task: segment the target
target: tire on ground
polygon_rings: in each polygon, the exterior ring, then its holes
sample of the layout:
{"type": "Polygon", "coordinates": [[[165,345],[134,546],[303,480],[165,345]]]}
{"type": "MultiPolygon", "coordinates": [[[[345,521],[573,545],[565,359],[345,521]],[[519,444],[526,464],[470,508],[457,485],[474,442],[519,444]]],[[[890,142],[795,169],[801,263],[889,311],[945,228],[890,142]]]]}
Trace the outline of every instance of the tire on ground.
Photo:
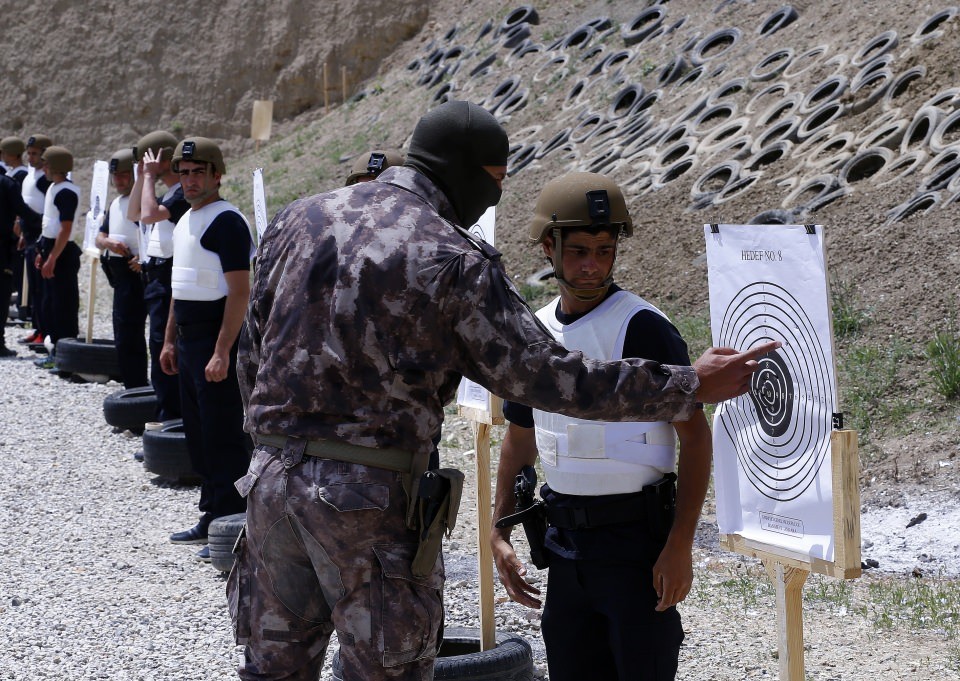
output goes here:
{"type": "Polygon", "coordinates": [[[56,368],[62,372],[100,376],[106,376],[111,379],[121,380],[119,364],[116,348],[113,340],[101,339],[94,339],[90,344],[81,339],[73,338],[62,338],[57,342],[55,354],[56,368]]]}
{"type": "Polygon", "coordinates": [[[237,539],[246,521],[246,513],[239,513],[220,517],[213,520],[210,524],[208,530],[208,544],[212,567],[222,572],[229,572],[233,565],[235,558],[233,551],[237,539]]]}
{"type": "MultiPolygon", "coordinates": [[[[434,681],[532,681],[534,675],[530,645],[521,636],[499,632],[496,636],[496,647],[481,652],[479,629],[470,627],[449,627],[444,630],[443,642],[437,657],[434,672],[434,681]]],[[[332,678],[336,681],[343,681],[343,670],[338,649],[332,660],[332,678]]]]}
{"type": "Polygon", "coordinates": [[[163,422],[161,429],[144,431],[143,436],[144,468],[159,477],[169,479],[184,484],[196,484],[200,481],[198,476],[193,470],[187,448],[182,418],[163,422]]]}
{"type": "Polygon", "coordinates": [[[149,386],[144,386],[122,390],[112,393],[105,398],[103,404],[104,419],[108,425],[126,430],[142,430],[146,422],[155,420],[157,401],[153,388],[149,386]]]}

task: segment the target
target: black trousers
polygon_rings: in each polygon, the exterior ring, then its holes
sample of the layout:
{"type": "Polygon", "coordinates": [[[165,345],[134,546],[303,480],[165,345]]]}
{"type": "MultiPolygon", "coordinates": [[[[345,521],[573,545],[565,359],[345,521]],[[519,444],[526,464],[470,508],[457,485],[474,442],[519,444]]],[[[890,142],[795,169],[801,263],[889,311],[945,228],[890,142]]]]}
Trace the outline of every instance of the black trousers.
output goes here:
{"type": "MultiPolygon", "coordinates": [[[[0,334],[2,334],[8,320],[11,295],[14,288],[14,277],[15,263],[20,255],[11,243],[0,241],[0,334]]],[[[5,342],[2,335],[0,335],[0,348],[5,347],[5,342]]]]}
{"type": "Polygon", "coordinates": [[[147,370],[147,345],[144,331],[147,315],[146,305],[144,299],[144,288],[140,273],[131,271],[125,257],[110,257],[103,260],[103,265],[113,288],[113,303],[112,316],[115,344],[117,350],[120,373],[126,389],[148,385],[147,370]]]}
{"type": "MultiPolygon", "coordinates": [[[[28,304],[33,328],[45,335],[47,332],[43,323],[42,312],[42,296],[43,282],[40,270],[35,267],[35,260],[39,250],[37,242],[28,242],[23,252],[24,265],[27,276],[28,288],[28,304]]],[[[21,290],[21,305],[23,301],[23,294],[21,290]]]]}
{"type": "Polygon", "coordinates": [[[237,343],[231,348],[229,369],[226,379],[218,382],[208,382],[205,377],[205,369],[214,352],[219,325],[209,333],[198,336],[179,337],[177,343],[182,413],[187,447],[194,470],[202,479],[199,509],[205,520],[246,511],[246,501],[236,490],[233,483],[247,473],[253,447],[249,436],[243,429],[244,412],[236,373],[237,343]]]}
{"type": "Polygon", "coordinates": [[[606,681],[674,681],[677,672],[679,649],[684,637],[680,616],[675,607],[663,612],[655,612],[657,597],[652,584],[652,568],[661,546],[651,546],[651,561],[569,560],[551,552],[547,594],[542,619],[542,629],[551,681],[582,681],[586,679],[602,679],[606,681]]]}
{"type": "Polygon", "coordinates": [[[160,273],[159,277],[153,278],[153,274],[148,275],[144,287],[144,301],[149,319],[150,381],[154,389],[158,404],[157,419],[163,421],[179,418],[181,414],[179,379],[177,375],[169,376],[161,370],[159,359],[163,344],[170,307],[171,295],[170,268],[160,273]]]}
{"type": "MultiPolygon", "coordinates": [[[[79,334],[79,295],[78,276],[80,265],[80,246],[69,240],[55,263],[53,277],[49,279],[42,279],[41,292],[41,304],[44,333],[50,336],[54,345],[62,338],[76,338],[79,334]]],[[[54,239],[41,238],[40,251],[42,258],[46,258],[53,246],[54,239]]]]}

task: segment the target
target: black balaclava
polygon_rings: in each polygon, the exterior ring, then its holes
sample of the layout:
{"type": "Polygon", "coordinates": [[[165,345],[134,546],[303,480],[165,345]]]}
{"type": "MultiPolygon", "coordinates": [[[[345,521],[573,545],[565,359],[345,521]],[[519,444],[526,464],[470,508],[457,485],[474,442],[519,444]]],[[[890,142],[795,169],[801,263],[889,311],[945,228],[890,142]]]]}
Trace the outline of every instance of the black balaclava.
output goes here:
{"type": "Polygon", "coordinates": [[[421,118],[414,131],[405,164],[425,174],[441,189],[450,201],[462,227],[470,228],[489,207],[498,203],[502,193],[496,182],[482,166],[503,166],[507,165],[508,147],[507,134],[493,115],[475,103],[463,101],[449,101],[430,111],[421,118]]]}

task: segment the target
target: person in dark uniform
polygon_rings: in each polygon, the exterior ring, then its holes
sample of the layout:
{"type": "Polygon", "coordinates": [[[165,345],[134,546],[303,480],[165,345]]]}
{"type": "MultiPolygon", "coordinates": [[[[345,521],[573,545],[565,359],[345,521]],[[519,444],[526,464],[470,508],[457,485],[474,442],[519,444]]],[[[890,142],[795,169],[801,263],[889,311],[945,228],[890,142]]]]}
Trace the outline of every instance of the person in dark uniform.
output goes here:
{"type": "MultiPolygon", "coordinates": [[[[28,168],[23,164],[23,155],[26,147],[24,141],[18,137],[13,136],[0,139],[0,159],[7,168],[6,175],[15,181],[19,191],[28,172],[28,168]]],[[[8,264],[11,268],[11,276],[13,289],[17,295],[18,319],[23,320],[29,319],[29,311],[23,304],[23,284],[24,262],[23,254],[19,250],[19,238],[22,233],[19,218],[14,224],[14,240],[15,256],[8,264]]]]}
{"type": "Polygon", "coordinates": [[[113,289],[113,328],[121,378],[126,389],[148,385],[147,372],[147,346],[144,334],[144,327],[147,316],[139,255],[139,226],[127,217],[131,191],[134,183],[133,176],[134,153],[128,146],[114,153],[109,162],[109,170],[112,183],[119,195],[111,203],[96,239],[96,246],[105,251],[101,261],[105,273],[113,289]]]}
{"type": "Polygon", "coordinates": [[[171,298],[171,279],[173,251],[173,229],[177,222],[190,208],[183,196],[178,177],[171,167],[171,159],[178,140],[170,133],[158,129],[142,137],[137,143],[135,161],[140,164],[140,171],[130,195],[128,218],[132,221],[141,223],[141,239],[146,245],[140,252],[144,282],[144,298],[149,318],[149,348],[151,360],[150,378],[158,402],[157,419],[162,421],[179,418],[181,414],[179,382],[177,376],[163,372],[159,359],[163,346],[171,298]],[[159,200],[155,192],[157,179],[165,185],[166,191],[159,200]]]}
{"type": "Polygon", "coordinates": [[[17,219],[24,220],[29,218],[29,210],[23,202],[19,185],[10,176],[0,176],[0,358],[15,357],[18,353],[6,346],[3,332],[7,319],[11,294],[14,287],[15,264],[18,259],[22,260],[22,256],[17,250],[17,236],[14,231],[14,226],[17,219]]]}
{"type": "Polygon", "coordinates": [[[34,331],[19,342],[26,343],[42,343],[46,334],[41,305],[43,282],[39,269],[35,266],[38,244],[41,235],[45,196],[50,181],[44,174],[41,160],[43,152],[53,143],[46,135],[36,134],[29,137],[26,144],[26,153],[29,167],[21,188],[22,198],[30,211],[28,220],[21,220],[18,248],[23,254],[28,289],[26,301],[22,296],[19,302],[22,308],[26,308],[31,319],[34,331]]]}
{"type": "MultiPolygon", "coordinates": [[[[692,584],[692,542],[709,480],[712,456],[711,434],[700,404],[686,421],[616,422],[577,419],[507,401],[503,412],[509,423],[498,466],[495,519],[514,513],[514,481],[523,467],[533,465],[538,454],[547,480],[541,491],[549,525],[545,539],[549,578],[542,625],[550,678],[557,681],[591,678],[626,681],[667,681],[675,678],[683,630],[675,604],[684,599],[692,584]],[[676,436],[680,435],[680,486],[675,494],[676,436]]],[[[642,356],[669,365],[689,365],[688,348],[677,330],[656,307],[613,283],[613,270],[619,239],[632,234],[633,226],[620,188],[610,179],[594,173],[571,173],[547,183],[541,192],[530,228],[530,240],[540,244],[554,267],[560,295],[536,313],[552,336],[570,350],[578,350],[591,359],[608,361],[642,356]]],[[[512,599],[530,607],[540,607],[539,590],[522,579],[527,571],[510,544],[510,527],[492,530],[491,544],[500,579],[512,599]]]]}
{"type": "Polygon", "coordinates": [[[7,167],[6,174],[17,182],[18,186],[22,186],[23,181],[28,172],[28,168],[23,164],[23,156],[26,146],[22,139],[18,137],[12,136],[0,139],[0,158],[7,167]]]}
{"type": "MultiPolygon", "coordinates": [[[[173,165],[191,209],[180,218],[173,233],[172,301],[161,358],[162,369],[172,376],[179,373],[184,430],[193,469],[202,479],[199,507],[200,519],[193,528],[170,535],[172,544],[206,544],[209,523],[216,518],[245,511],[246,503],[233,484],[246,473],[252,448],[250,437],[243,431],[243,407],[237,379],[237,342],[249,297],[249,274],[254,245],[247,220],[234,206],[220,198],[219,187],[225,168],[221,151],[213,141],[202,137],[190,137],[179,143],[173,156],[173,165]]],[[[209,561],[209,548],[205,546],[197,553],[198,560],[209,561]]]]}
{"type": "Polygon", "coordinates": [[[446,406],[464,375],[505,397],[552,411],[568,410],[585,419],[612,413],[635,419],[684,419],[693,414],[695,401],[725,399],[744,392],[765,346],[745,354],[713,350],[690,368],[637,359],[603,363],[587,361],[554,341],[520,299],[495,250],[466,231],[501,195],[509,148],[506,132],[489,112],[472,102],[450,101],[425,114],[414,129],[404,167],[391,167],[374,180],[295,201],[277,214],[260,243],[251,299],[241,340],[238,373],[246,408],[245,426],[257,442],[249,471],[236,485],[248,499],[247,521],[227,588],[236,641],[246,646],[239,674],[245,680],[318,678],[331,632],[337,630],[345,679],[431,679],[442,622],[443,563],[439,542],[430,542],[457,508],[436,482],[446,473],[451,491],[457,477],[432,463],[446,406]]]}
{"type": "MultiPolygon", "coordinates": [[[[73,168],[73,157],[69,150],[60,146],[50,146],[43,152],[42,159],[44,173],[51,183],[46,192],[41,232],[35,263],[43,279],[41,295],[42,318],[48,335],[54,347],[61,338],[76,338],[79,333],[79,291],[78,278],[81,249],[71,238],[73,222],[79,205],[80,189],[66,177],[73,168]]],[[[47,368],[52,368],[52,363],[49,359],[45,364],[47,368]]]]}
{"type": "Polygon", "coordinates": [[[389,150],[374,150],[368,153],[358,155],[352,164],[350,173],[347,178],[345,186],[350,186],[359,182],[367,182],[373,180],[389,167],[403,165],[404,159],[399,151],[389,150]]]}

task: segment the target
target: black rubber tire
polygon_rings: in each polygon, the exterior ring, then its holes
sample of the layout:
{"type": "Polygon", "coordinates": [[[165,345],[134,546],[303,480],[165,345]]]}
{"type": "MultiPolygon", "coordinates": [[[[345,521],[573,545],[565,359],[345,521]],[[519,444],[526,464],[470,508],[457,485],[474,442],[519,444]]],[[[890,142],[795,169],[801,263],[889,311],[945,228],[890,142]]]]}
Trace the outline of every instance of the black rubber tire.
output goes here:
{"type": "MultiPolygon", "coordinates": [[[[913,82],[921,79],[925,77],[927,70],[925,66],[921,64],[905,71],[896,77],[884,96],[882,104],[884,109],[889,109],[895,107],[896,101],[905,94],[913,82]]],[[[910,101],[909,97],[901,101],[910,101]]]]}
{"type": "Polygon", "coordinates": [[[672,83],[680,79],[688,69],[688,65],[682,56],[677,55],[674,59],[663,67],[660,71],[657,77],[657,86],[663,87],[672,83]]]}
{"type": "Polygon", "coordinates": [[[539,15],[536,9],[530,5],[524,5],[510,12],[500,25],[496,34],[498,36],[508,31],[515,26],[523,24],[538,25],[540,21],[539,15]]]}
{"type": "Polygon", "coordinates": [[[851,65],[857,67],[861,67],[880,56],[884,55],[894,49],[899,44],[898,33],[894,30],[888,30],[879,34],[866,43],[851,59],[851,65]]]}
{"type": "Polygon", "coordinates": [[[772,209],[761,212],[750,219],[747,224],[756,225],[778,225],[797,224],[795,213],[788,211],[777,209],[772,209]]]}
{"type": "Polygon", "coordinates": [[[928,140],[928,143],[931,150],[938,153],[955,143],[960,139],[960,109],[952,112],[940,121],[928,140]]]}
{"type": "Polygon", "coordinates": [[[107,396],[103,403],[103,412],[106,423],[114,427],[126,430],[142,430],[146,422],[155,420],[157,401],[153,388],[149,386],[144,386],[117,391],[107,396]]]}
{"type": "Polygon", "coordinates": [[[839,172],[838,177],[842,185],[852,185],[862,181],[871,179],[883,171],[886,166],[893,160],[894,155],[892,151],[886,148],[878,147],[869,147],[856,153],[844,163],[839,172]]]}
{"type": "Polygon", "coordinates": [[[622,89],[612,98],[612,102],[607,111],[606,116],[608,120],[617,120],[628,116],[633,113],[634,108],[641,102],[645,94],[645,90],[643,85],[634,83],[628,85],[622,89]]]}
{"type": "Polygon", "coordinates": [[[641,42],[648,37],[660,27],[667,13],[667,9],[662,5],[654,5],[643,10],[631,20],[622,26],[621,34],[626,46],[631,46],[641,42]]]}
{"type": "Polygon", "coordinates": [[[794,56],[794,50],[790,47],[782,49],[778,49],[765,56],[750,71],[750,80],[757,82],[765,82],[781,75],[784,70],[788,67],[794,56]]]}
{"type": "MultiPolygon", "coordinates": [[[[530,644],[519,636],[502,632],[496,633],[496,647],[486,651],[480,651],[480,634],[478,628],[466,627],[447,627],[444,632],[443,643],[436,659],[433,678],[437,681],[532,681],[534,674],[530,644]]],[[[334,654],[332,662],[332,678],[336,681],[343,681],[343,671],[338,649],[334,654]]]]}
{"type": "Polygon", "coordinates": [[[56,346],[55,357],[56,368],[61,372],[105,376],[115,380],[122,380],[116,348],[113,340],[101,339],[94,339],[91,343],[87,343],[83,340],[75,338],[63,338],[58,341],[56,346]]]}
{"type": "Polygon", "coordinates": [[[148,471],[162,478],[169,479],[186,485],[199,483],[200,479],[193,469],[188,452],[182,418],[163,422],[161,428],[156,430],[144,430],[143,437],[144,467],[148,471]]]}
{"type": "Polygon", "coordinates": [[[916,112],[901,142],[901,153],[906,153],[911,147],[922,147],[927,145],[943,116],[943,111],[936,107],[924,106],[916,112]]]}
{"type": "Polygon", "coordinates": [[[768,36],[789,25],[795,21],[798,17],[797,11],[790,5],[786,5],[772,12],[758,28],[757,32],[763,36],[768,36]]]}
{"type": "Polygon", "coordinates": [[[239,513],[216,518],[210,524],[208,530],[208,544],[212,567],[222,572],[229,572],[233,565],[235,558],[233,551],[236,541],[246,522],[246,513],[239,513]]]}
{"type": "Polygon", "coordinates": [[[739,40],[742,34],[738,28],[732,27],[715,31],[698,42],[691,51],[689,57],[692,64],[697,66],[726,54],[739,40]]]}
{"type": "Polygon", "coordinates": [[[849,85],[849,81],[845,76],[839,75],[834,75],[824,80],[812,88],[803,99],[799,108],[799,112],[803,114],[810,113],[828,103],[839,99],[846,91],[849,85]]]}
{"type": "Polygon", "coordinates": [[[885,225],[889,225],[893,223],[902,221],[918,212],[922,215],[928,212],[940,203],[940,192],[927,192],[915,196],[889,210],[887,214],[887,219],[885,225]]]}
{"type": "Polygon", "coordinates": [[[952,7],[936,13],[928,18],[919,26],[910,39],[913,44],[916,45],[931,39],[938,38],[943,35],[943,31],[939,29],[942,24],[958,14],[958,8],[952,7]]]}

